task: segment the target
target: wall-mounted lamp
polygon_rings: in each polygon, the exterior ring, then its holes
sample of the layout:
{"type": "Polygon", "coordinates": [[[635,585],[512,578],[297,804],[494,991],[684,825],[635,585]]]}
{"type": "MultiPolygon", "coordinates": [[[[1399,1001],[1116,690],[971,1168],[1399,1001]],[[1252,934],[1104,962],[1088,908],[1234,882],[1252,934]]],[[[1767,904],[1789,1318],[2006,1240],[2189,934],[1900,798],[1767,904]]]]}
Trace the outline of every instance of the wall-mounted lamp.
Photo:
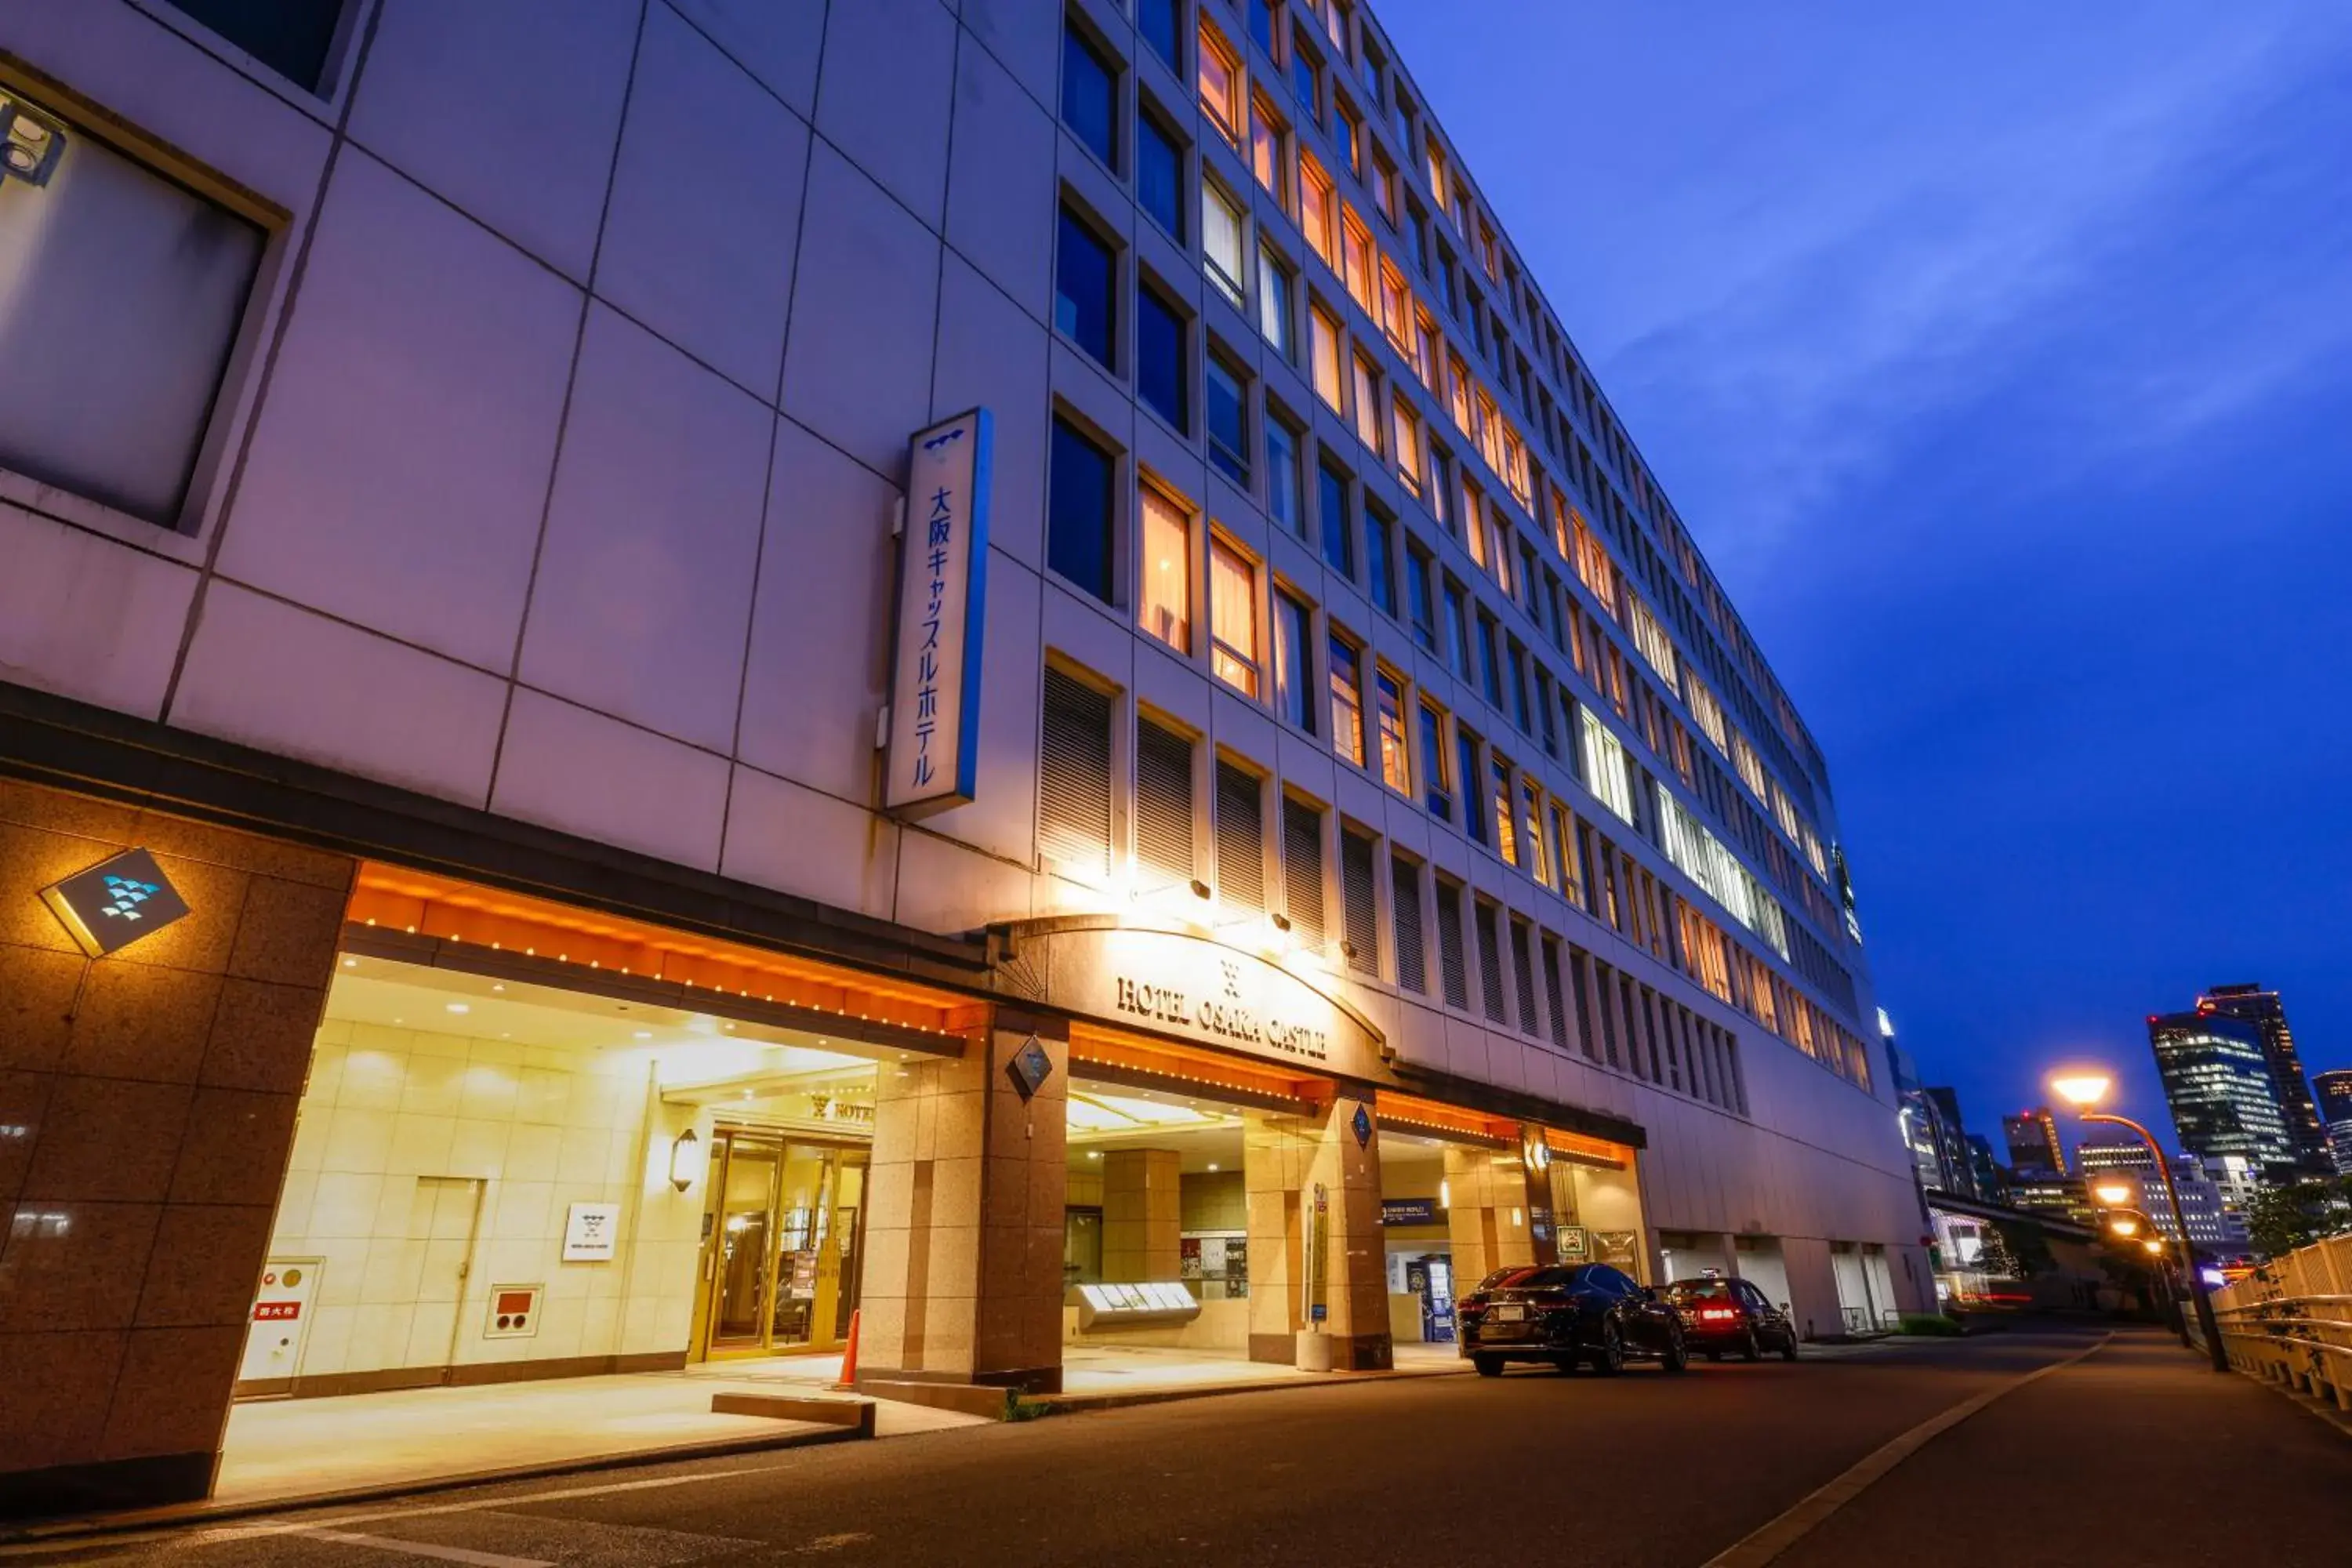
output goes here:
{"type": "Polygon", "coordinates": [[[695,1130],[689,1127],[674,1141],[669,1159],[669,1178],[676,1191],[683,1193],[703,1175],[707,1165],[707,1153],[695,1130]]]}

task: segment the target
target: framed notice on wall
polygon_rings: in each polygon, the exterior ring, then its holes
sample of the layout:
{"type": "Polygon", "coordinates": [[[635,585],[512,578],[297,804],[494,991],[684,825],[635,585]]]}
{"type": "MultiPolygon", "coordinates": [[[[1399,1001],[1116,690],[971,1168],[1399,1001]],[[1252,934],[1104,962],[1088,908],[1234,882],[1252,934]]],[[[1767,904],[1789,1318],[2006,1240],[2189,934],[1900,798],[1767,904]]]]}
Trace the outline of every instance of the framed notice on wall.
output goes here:
{"type": "Polygon", "coordinates": [[[564,1261],[609,1261],[615,1258],[621,1205],[611,1203],[574,1203],[569,1205],[562,1257],[564,1261]]]}

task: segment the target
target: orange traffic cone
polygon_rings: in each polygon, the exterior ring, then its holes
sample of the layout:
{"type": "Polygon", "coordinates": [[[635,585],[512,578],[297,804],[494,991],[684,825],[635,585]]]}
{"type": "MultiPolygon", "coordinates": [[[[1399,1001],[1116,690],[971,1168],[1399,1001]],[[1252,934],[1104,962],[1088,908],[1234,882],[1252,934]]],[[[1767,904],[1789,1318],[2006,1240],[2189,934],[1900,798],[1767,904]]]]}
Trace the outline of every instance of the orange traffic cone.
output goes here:
{"type": "Polygon", "coordinates": [[[859,1331],[862,1312],[861,1309],[853,1310],[839,1380],[829,1386],[835,1390],[854,1390],[856,1384],[859,1340],[859,1331]]]}

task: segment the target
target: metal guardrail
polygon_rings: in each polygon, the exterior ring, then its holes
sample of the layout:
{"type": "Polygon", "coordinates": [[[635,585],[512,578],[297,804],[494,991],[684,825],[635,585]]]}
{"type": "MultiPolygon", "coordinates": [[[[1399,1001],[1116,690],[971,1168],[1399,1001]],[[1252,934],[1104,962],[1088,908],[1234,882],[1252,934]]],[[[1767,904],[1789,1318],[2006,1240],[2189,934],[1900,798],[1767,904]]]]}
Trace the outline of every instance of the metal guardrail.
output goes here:
{"type": "Polygon", "coordinates": [[[2242,1372],[2294,1386],[2315,1396],[2331,1396],[2340,1408],[2352,1411],[2352,1294],[2304,1294],[2215,1308],[2216,1319],[2231,1364],[2242,1372]],[[2341,1342],[2311,1337],[2314,1332],[2342,1335],[2341,1342]],[[2314,1313],[2313,1307],[2339,1309],[2340,1316],[2314,1313]],[[2345,1358],[2342,1363],[2331,1363],[2326,1357],[2345,1358]]]}

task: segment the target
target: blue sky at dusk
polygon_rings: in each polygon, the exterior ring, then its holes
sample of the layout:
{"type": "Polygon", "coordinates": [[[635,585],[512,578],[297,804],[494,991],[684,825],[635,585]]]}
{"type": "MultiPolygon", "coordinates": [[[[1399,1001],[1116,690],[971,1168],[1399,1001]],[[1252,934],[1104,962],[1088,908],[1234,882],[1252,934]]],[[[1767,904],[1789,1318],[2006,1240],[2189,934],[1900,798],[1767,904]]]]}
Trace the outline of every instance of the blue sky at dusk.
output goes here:
{"type": "Polygon", "coordinates": [[[1879,993],[1928,1080],[1957,1084],[1972,1130],[1999,1140],[1999,1113],[2042,1098],[2040,1073],[2063,1058],[2100,1059],[2125,1070],[2129,1105],[2162,1118],[2143,1019],[2216,982],[2259,980],[2283,990],[2309,1068],[2352,1065],[2352,5],[2273,3],[2026,5],[1604,6],[1557,0],[1384,0],[1378,7],[1410,69],[1795,698],[1829,757],[1879,993]]]}

